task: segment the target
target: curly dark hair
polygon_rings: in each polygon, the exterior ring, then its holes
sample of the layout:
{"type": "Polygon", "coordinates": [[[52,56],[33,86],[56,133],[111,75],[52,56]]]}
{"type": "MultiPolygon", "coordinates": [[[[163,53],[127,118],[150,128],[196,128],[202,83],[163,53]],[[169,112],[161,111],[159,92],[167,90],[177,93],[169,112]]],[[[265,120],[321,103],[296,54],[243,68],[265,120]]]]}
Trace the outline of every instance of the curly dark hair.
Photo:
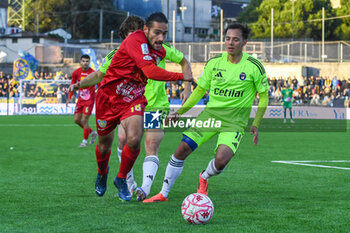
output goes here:
{"type": "Polygon", "coordinates": [[[123,40],[127,37],[130,32],[133,32],[140,29],[143,29],[144,24],[145,24],[144,20],[141,17],[134,15],[130,16],[128,16],[122,23],[119,28],[119,35],[123,40]]]}

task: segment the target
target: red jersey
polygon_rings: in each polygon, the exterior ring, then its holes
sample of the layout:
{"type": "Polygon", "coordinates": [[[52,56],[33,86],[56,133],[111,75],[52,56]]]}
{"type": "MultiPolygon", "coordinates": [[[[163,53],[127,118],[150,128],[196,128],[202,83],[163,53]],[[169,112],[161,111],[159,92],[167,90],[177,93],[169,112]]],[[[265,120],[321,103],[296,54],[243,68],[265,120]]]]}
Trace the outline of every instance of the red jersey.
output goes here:
{"type": "Polygon", "coordinates": [[[157,65],[165,56],[166,53],[163,47],[158,51],[154,50],[148,45],[148,41],[143,31],[141,30],[137,30],[126,38],[122,43],[120,47],[113,57],[110,65],[107,70],[99,87],[102,88],[109,84],[110,91],[106,91],[111,95],[115,94],[119,95],[119,100],[124,99],[121,101],[116,102],[130,102],[138,98],[143,96],[145,87],[147,83],[147,78],[141,70],[144,66],[151,64],[157,65]]]}
{"type": "MultiPolygon", "coordinates": [[[[79,88],[78,101],[79,104],[84,105],[89,105],[94,103],[95,99],[95,85],[92,86],[83,88],[79,88]]],[[[86,77],[91,73],[95,71],[91,68],[90,67],[87,71],[83,71],[82,68],[78,68],[72,73],[72,77],[71,84],[74,84],[82,80],[86,77]]]]}

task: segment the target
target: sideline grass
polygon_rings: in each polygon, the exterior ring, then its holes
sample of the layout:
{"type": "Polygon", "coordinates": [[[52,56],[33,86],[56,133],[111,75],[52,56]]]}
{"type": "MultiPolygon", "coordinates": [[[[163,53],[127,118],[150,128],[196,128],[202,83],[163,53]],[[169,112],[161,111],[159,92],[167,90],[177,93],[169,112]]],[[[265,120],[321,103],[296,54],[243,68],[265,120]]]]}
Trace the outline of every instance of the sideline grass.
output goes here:
{"type": "MultiPolygon", "coordinates": [[[[114,144],[110,164],[110,172],[107,191],[104,197],[98,197],[94,192],[94,185],[97,169],[94,152],[94,147],[78,148],[83,131],[74,125],[72,116],[0,116],[0,182],[1,186],[0,197],[1,208],[0,219],[0,232],[7,232],[350,232],[350,171],[272,163],[277,160],[349,160],[349,130],[345,132],[261,132],[258,147],[253,146],[251,134],[246,134],[237,154],[230,163],[223,174],[212,178],[209,183],[209,197],[213,200],[215,208],[213,219],[206,226],[196,226],[190,225],[182,219],[180,208],[183,200],[187,195],[196,191],[199,172],[206,168],[208,162],[213,156],[214,140],[210,141],[198,149],[186,160],[183,172],[170,193],[169,202],[145,204],[137,202],[133,199],[130,203],[124,204],[118,201],[113,179],[117,172],[119,165],[114,144]]],[[[169,157],[180,143],[181,133],[167,133],[160,147],[160,166],[152,190],[152,195],[159,193],[169,157]]],[[[142,150],[133,170],[137,181],[141,185],[142,166],[144,151],[142,150]]],[[[350,163],[337,163],[336,166],[350,167],[350,163]]],[[[281,124],[281,120],[276,120],[275,124],[281,124]]],[[[323,164],[333,166],[329,162],[323,164]]],[[[95,128],[92,119],[91,124],[95,128]]]]}

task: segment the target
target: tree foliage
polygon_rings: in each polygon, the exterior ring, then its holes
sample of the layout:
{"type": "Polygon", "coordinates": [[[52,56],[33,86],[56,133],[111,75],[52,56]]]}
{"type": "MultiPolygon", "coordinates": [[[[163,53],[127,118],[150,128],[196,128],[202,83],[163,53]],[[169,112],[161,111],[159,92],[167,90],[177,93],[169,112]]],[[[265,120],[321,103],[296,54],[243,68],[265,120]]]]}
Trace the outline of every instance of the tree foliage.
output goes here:
{"type": "MultiPolygon", "coordinates": [[[[340,39],[345,40],[350,40],[350,17],[346,17],[348,18],[342,18],[341,21],[335,30],[335,33],[340,39]]],[[[337,9],[337,15],[341,16],[346,15],[350,15],[350,0],[341,0],[341,8],[337,9]]]]}
{"type": "Polygon", "coordinates": [[[33,9],[31,10],[26,10],[25,18],[26,26],[26,31],[31,31],[35,32],[37,26],[36,15],[39,14],[39,33],[45,32],[59,28],[63,28],[72,34],[73,39],[88,38],[99,38],[100,16],[100,9],[103,10],[103,38],[109,38],[111,30],[117,31],[121,22],[126,18],[126,14],[127,13],[115,10],[110,0],[96,0],[92,1],[78,0],[26,0],[26,9],[33,9]]]}
{"type": "MultiPolygon", "coordinates": [[[[271,35],[271,9],[273,8],[273,22],[274,38],[312,38],[318,41],[322,36],[322,13],[322,7],[325,7],[325,18],[336,16],[336,11],[332,8],[330,0],[295,0],[294,2],[290,0],[262,0],[261,4],[253,9],[247,7],[241,14],[239,18],[240,19],[245,15],[256,15],[258,19],[249,24],[252,31],[252,38],[269,38],[271,35]]],[[[325,39],[334,39],[336,34],[335,34],[333,29],[337,27],[337,21],[333,20],[325,20],[325,39]]],[[[348,27],[348,25],[344,25],[343,27],[348,27]]],[[[348,2],[350,0],[342,0],[348,2]]],[[[339,29],[340,32],[343,29],[339,29]]]]}
{"type": "Polygon", "coordinates": [[[259,16],[257,12],[257,8],[259,7],[263,0],[251,0],[251,1],[247,7],[240,13],[237,19],[238,22],[243,23],[250,23],[255,22],[257,21],[259,16]]]}

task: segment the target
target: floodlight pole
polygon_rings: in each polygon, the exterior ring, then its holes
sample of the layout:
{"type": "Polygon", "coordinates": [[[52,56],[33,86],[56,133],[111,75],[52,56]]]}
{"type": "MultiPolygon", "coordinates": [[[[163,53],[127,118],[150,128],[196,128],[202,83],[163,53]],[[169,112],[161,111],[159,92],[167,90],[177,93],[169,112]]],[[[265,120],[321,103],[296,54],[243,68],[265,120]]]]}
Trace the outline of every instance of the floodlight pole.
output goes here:
{"type": "Polygon", "coordinates": [[[273,59],[273,43],[274,45],[273,36],[274,36],[273,33],[273,8],[271,8],[271,62],[273,59]]]}
{"type": "Polygon", "coordinates": [[[172,45],[175,49],[175,10],[173,10],[173,31],[172,29],[173,39],[172,37],[173,41],[172,39],[172,45]]]}
{"type": "Polygon", "coordinates": [[[113,40],[114,30],[111,30],[111,41],[110,44],[112,50],[113,48],[113,40]]]}
{"type": "Polygon", "coordinates": [[[103,9],[100,9],[100,18],[99,27],[100,25],[99,30],[99,41],[102,42],[102,38],[103,26],[103,9]]]}
{"type": "Polygon", "coordinates": [[[220,30],[221,28],[220,33],[220,43],[221,41],[220,46],[220,51],[224,50],[223,49],[222,46],[223,48],[223,31],[224,33],[223,24],[223,9],[221,9],[220,12],[220,30]]]}
{"type": "Polygon", "coordinates": [[[325,54],[324,55],[325,40],[324,42],[325,38],[324,39],[325,35],[325,15],[324,6],[322,9],[322,57],[321,55],[322,59],[322,62],[324,62],[325,54]]]}
{"type": "Polygon", "coordinates": [[[292,2],[292,41],[294,41],[294,17],[295,13],[294,6],[294,2],[297,0],[291,0],[292,2]]]}
{"type": "Polygon", "coordinates": [[[39,36],[39,15],[37,12],[36,17],[36,24],[37,22],[36,29],[36,36],[39,36]]]}

